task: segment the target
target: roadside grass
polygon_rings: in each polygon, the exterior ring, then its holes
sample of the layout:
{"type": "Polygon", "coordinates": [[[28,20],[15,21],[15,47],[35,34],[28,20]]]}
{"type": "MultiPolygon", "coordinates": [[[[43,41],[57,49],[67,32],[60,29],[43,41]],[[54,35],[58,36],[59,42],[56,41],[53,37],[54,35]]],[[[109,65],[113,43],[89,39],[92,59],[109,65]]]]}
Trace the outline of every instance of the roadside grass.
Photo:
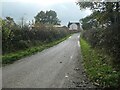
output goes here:
{"type": "Polygon", "coordinates": [[[18,60],[26,56],[28,56],[36,53],[48,48],[58,44],[63,41],[67,39],[70,35],[67,36],[58,40],[52,41],[54,42],[46,43],[45,43],[41,45],[32,47],[25,50],[23,50],[13,53],[7,54],[2,56],[2,62],[3,66],[7,64],[10,64],[17,60],[18,60]]]}
{"type": "Polygon", "coordinates": [[[93,82],[93,84],[101,88],[120,88],[120,71],[117,71],[112,67],[111,62],[109,64],[109,61],[112,61],[109,59],[113,59],[102,50],[97,49],[97,48],[95,49],[91,48],[91,47],[85,40],[81,38],[80,41],[81,45],[81,49],[83,57],[83,63],[85,68],[86,74],[87,74],[89,79],[93,82]]]}

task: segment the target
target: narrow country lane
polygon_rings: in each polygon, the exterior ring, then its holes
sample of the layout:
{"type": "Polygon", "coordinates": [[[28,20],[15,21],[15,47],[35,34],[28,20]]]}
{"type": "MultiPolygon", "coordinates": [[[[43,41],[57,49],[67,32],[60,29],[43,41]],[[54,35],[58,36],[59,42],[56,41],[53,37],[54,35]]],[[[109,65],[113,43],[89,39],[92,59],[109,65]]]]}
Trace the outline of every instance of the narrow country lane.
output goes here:
{"type": "Polygon", "coordinates": [[[90,87],[94,87],[88,80],[85,74],[82,64],[81,53],[80,49],[80,45],[79,41],[80,33],[75,33],[77,34],[73,34],[73,35],[63,42],[55,46],[50,48],[31,56],[21,59],[10,65],[6,66],[2,68],[2,76],[3,80],[2,84],[3,88],[67,88],[84,87],[88,88],[90,87]]]}

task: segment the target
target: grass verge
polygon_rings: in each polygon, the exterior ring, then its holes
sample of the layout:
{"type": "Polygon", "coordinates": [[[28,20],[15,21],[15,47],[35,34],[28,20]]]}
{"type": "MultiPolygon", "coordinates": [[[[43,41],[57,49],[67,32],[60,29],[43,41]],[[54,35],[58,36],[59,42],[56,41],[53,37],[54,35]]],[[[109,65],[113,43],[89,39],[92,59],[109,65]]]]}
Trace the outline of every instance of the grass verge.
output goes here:
{"type": "Polygon", "coordinates": [[[91,47],[85,40],[81,38],[80,40],[81,44],[81,49],[83,57],[84,64],[85,70],[87,74],[89,79],[94,83],[92,84],[99,86],[97,87],[108,88],[120,88],[120,72],[115,70],[112,66],[111,64],[108,64],[108,60],[109,62],[111,58],[112,59],[109,55],[105,54],[105,52],[98,49],[95,49],[91,48],[91,47]]]}
{"type": "Polygon", "coordinates": [[[26,56],[34,54],[37,52],[39,52],[43,50],[53,46],[67,39],[70,35],[67,36],[61,39],[48,43],[43,44],[39,46],[35,46],[27,49],[26,50],[22,50],[15,53],[5,54],[7,55],[2,56],[2,62],[3,66],[7,64],[10,64],[17,60],[18,60],[26,56]]]}

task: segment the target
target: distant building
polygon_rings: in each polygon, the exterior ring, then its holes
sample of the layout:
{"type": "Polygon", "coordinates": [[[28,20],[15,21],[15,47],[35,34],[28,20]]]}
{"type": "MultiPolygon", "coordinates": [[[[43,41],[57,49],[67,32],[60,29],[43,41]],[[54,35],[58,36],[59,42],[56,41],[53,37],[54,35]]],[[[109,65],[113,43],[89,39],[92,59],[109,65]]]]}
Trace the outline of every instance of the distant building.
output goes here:
{"type": "Polygon", "coordinates": [[[63,26],[59,25],[55,25],[52,27],[58,27],[59,28],[63,26]]]}
{"type": "Polygon", "coordinates": [[[77,32],[81,31],[81,27],[79,22],[69,22],[68,25],[69,31],[73,31],[77,32]]]}

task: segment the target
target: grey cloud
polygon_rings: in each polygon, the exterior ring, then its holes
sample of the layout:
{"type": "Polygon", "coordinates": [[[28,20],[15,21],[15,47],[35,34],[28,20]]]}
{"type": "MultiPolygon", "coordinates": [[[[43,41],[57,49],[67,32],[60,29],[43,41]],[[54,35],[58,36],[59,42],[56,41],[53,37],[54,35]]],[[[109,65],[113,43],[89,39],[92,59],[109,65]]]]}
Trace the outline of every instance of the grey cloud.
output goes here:
{"type": "Polygon", "coordinates": [[[47,11],[45,10],[49,10],[51,9],[56,11],[59,19],[60,19],[62,24],[64,25],[68,25],[66,24],[70,21],[80,21],[78,20],[90,14],[90,11],[88,10],[81,11],[79,8],[80,7],[75,4],[76,3],[71,2],[67,3],[56,4],[51,6],[45,7],[38,5],[36,5],[33,3],[34,4],[30,3],[31,4],[13,2],[5,2],[3,3],[2,4],[3,8],[1,9],[3,10],[2,15],[4,17],[9,16],[13,17],[16,21],[19,21],[22,16],[26,16],[24,17],[28,20],[32,20],[37,13],[42,10],[47,11]]]}

